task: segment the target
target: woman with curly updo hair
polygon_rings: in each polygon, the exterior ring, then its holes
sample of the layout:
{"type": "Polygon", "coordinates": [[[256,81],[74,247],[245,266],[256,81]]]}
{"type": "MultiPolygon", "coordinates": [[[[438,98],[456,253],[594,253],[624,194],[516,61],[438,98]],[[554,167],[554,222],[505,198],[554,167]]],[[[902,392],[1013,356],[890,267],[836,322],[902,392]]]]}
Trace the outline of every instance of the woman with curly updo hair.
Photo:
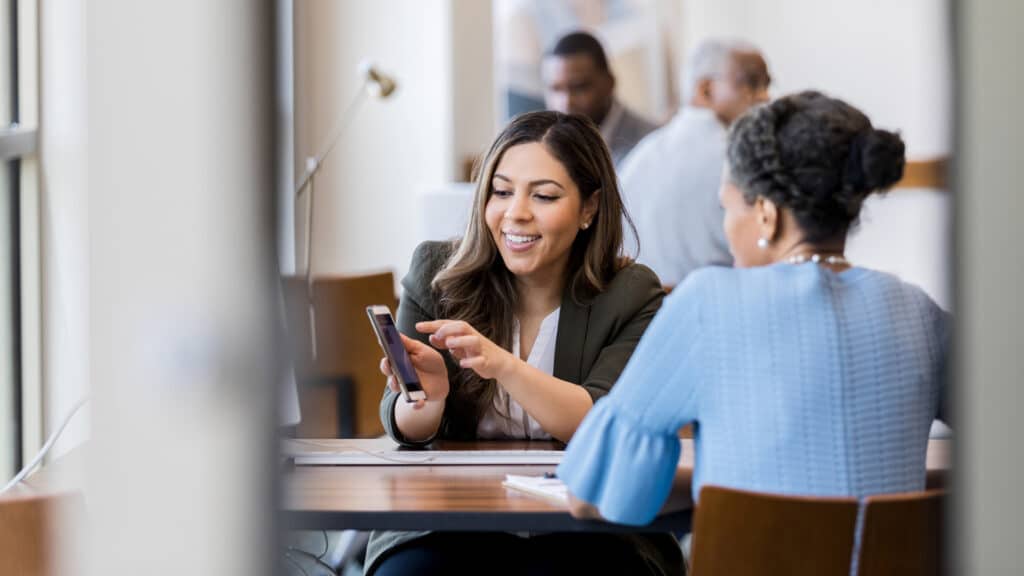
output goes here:
{"type": "Polygon", "coordinates": [[[951,320],[923,291],[891,275],[853,265],[844,256],[846,236],[867,197],[898,182],[904,167],[904,144],[897,134],[874,128],[864,114],[848,104],[815,92],[803,92],[748,111],[730,130],[726,173],[719,196],[725,211],[724,226],[737,268],[706,268],[691,274],[666,300],[610,394],[594,406],[574,436],[558,472],[574,496],[573,512],[580,516],[601,516],[620,523],[646,525],[663,507],[672,487],[680,451],[677,430],[693,422],[696,456],[691,492],[694,502],[705,483],[754,491],[813,496],[854,496],[920,490],[925,487],[927,442],[931,421],[938,415],[951,320]]]}

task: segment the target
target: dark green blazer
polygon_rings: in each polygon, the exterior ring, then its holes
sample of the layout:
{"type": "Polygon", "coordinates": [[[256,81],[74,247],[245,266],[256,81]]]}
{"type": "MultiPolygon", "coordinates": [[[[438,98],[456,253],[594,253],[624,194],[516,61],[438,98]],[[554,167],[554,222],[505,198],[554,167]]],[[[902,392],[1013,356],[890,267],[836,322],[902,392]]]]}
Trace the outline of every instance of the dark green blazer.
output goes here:
{"type": "MultiPolygon", "coordinates": [[[[648,267],[633,263],[620,270],[604,292],[583,303],[576,303],[567,290],[562,300],[556,339],[553,376],[583,386],[595,402],[608,393],[625,366],[646,328],[661,305],[664,295],[659,279],[648,267]]],[[[452,253],[453,245],[447,242],[425,242],[416,249],[409,271],[402,283],[404,290],[398,310],[397,327],[403,334],[429,344],[426,336],[414,330],[417,322],[436,319],[436,296],[431,289],[431,283],[452,253]]],[[[454,378],[438,436],[448,439],[474,439],[477,425],[475,415],[452,409],[451,399],[457,382],[454,378]]],[[[381,417],[388,434],[397,441],[406,445],[427,444],[406,441],[398,430],[394,418],[394,406],[401,396],[386,388],[381,403],[381,417]]],[[[450,376],[461,370],[448,353],[444,354],[450,376]]]]}
{"type": "MultiPolygon", "coordinates": [[[[608,393],[628,361],[646,328],[661,305],[664,294],[659,278],[645,265],[631,264],[619,271],[604,292],[581,304],[576,303],[567,292],[563,297],[559,317],[553,372],[555,377],[584,386],[595,402],[608,393]]],[[[415,330],[415,322],[436,319],[436,296],[431,289],[431,283],[453,251],[453,244],[448,242],[425,242],[416,249],[408,273],[402,282],[404,289],[396,321],[399,331],[428,344],[427,336],[415,330]]],[[[652,573],[672,574],[685,572],[677,541],[669,534],[634,533],[614,535],[616,539],[624,539],[644,556],[652,568],[652,573]]],[[[367,573],[371,573],[386,552],[429,532],[372,532],[365,561],[367,573]]],[[[468,415],[451,414],[450,401],[446,406],[438,436],[450,439],[474,439],[477,425],[476,419],[468,415]]],[[[408,442],[401,436],[394,419],[394,407],[400,396],[386,388],[380,405],[382,421],[389,435],[404,445],[427,444],[408,442]]],[[[444,354],[450,375],[461,369],[448,354],[444,354]]]]}

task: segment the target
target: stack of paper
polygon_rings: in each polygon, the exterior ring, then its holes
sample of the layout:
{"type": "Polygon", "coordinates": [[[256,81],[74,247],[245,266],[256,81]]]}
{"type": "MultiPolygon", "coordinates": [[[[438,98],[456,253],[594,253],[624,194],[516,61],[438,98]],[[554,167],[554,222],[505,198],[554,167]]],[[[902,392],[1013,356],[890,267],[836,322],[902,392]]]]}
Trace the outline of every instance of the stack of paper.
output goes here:
{"type": "Polygon", "coordinates": [[[546,499],[562,504],[568,504],[568,491],[566,486],[561,480],[552,477],[538,476],[526,476],[514,475],[508,474],[503,484],[503,486],[546,499]]]}

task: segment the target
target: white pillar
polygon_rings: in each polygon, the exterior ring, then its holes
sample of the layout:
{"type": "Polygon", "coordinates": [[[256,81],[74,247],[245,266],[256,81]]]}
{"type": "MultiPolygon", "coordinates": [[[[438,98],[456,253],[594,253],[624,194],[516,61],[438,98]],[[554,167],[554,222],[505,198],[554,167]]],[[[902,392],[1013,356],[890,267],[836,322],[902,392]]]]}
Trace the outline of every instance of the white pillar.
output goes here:
{"type": "Polygon", "coordinates": [[[958,135],[955,191],[957,224],[957,363],[954,402],[956,409],[956,512],[950,520],[952,542],[960,545],[958,559],[950,574],[1018,574],[1024,562],[1024,500],[1020,489],[1024,475],[1020,438],[1021,408],[1024,404],[1024,353],[1024,308],[1020,300],[1024,290],[1020,222],[1024,207],[1021,185],[1024,175],[1019,136],[1024,132],[1024,117],[1018,100],[1024,86],[1019,25],[1024,19],[1024,4],[1017,2],[956,2],[958,82],[958,135]]]}
{"type": "Polygon", "coordinates": [[[270,138],[274,117],[274,3],[245,0],[139,2],[132,0],[91,0],[85,5],[87,70],[90,359],[93,427],[89,450],[87,562],[90,574],[267,574],[274,568],[275,550],[270,532],[274,421],[271,416],[275,370],[270,348],[275,245],[271,209],[274,199],[274,148],[270,138]]]}

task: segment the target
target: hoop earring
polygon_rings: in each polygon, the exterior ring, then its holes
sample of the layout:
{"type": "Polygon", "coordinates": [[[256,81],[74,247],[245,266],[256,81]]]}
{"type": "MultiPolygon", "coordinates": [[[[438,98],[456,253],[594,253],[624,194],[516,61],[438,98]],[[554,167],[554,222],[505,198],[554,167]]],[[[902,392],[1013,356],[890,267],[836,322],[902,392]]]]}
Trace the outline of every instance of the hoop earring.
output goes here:
{"type": "Polygon", "coordinates": [[[757,247],[762,250],[767,249],[769,243],[768,239],[762,236],[758,239],[757,243],[757,247]]]}

